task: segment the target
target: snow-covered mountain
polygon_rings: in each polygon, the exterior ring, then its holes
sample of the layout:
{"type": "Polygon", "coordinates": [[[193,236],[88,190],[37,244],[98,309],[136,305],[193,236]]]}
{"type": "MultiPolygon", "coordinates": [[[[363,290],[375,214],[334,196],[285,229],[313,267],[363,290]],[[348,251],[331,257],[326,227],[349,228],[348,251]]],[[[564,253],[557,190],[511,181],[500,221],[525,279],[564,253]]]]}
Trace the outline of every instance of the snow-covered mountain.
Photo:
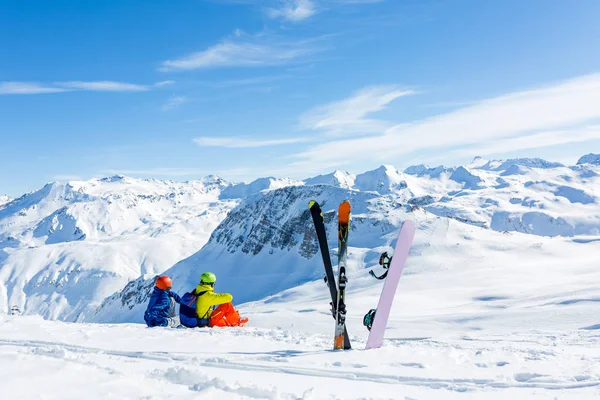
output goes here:
{"type": "Polygon", "coordinates": [[[428,174],[432,169],[422,166],[409,168],[408,188],[417,196],[410,203],[424,206],[427,210],[437,215],[450,217],[463,222],[499,231],[515,231],[543,236],[600,235],[600,191],[599,166],[590,164],[569,167],[539,159],[520,159],[497,161],[488,161],[478,158],[471,165],[446,170],[442,167],[438,167],[439,174],[428,174]]]}
{"type": "MultiPolygon", "coordinates": [[[[337,221],[335,217],[337,205],[345,199],[350,199],[353,208],[352,213],[351,235],[353,248],[361,248],[362,256],[369,261],[378,260],[380,246],[389,246],[397,230],[410,211],[410,207],[403,206],[390,197],[382,197],[372,192],[359,192],[331,186],[319,185],[315,186],[292,186],[269,192],[250,196],[228,214],[227,218],[215,229],[209,241],[200,251],[175,265],[165,273],[172,277],[174,291],[191,290],[198,282],[199,275],[206,270],[214,271],[219,277],[219,288],[231,292],[237,302],[244,302],[258,300],[309,281],[320,279],[323,270],[317,241],[308,207],[309,200],[316,200],[322,207],[332,250],[337,247],[337,221]]],[[[152,287],[154,279],[140,280],[130,283],[127,288],[104,303],[94,321],[112,321],[117,314],[119,321],[141,320],[149,291],[139,289],[152,287]]]]}
{"type": "Polygon", "coordinates": [[[349,189],[353,187],[355,182],[356,176],[346,171],[341,171],[337,170],[332,173],[318,176],[303,180],[306,185],[316,185],[323,184],[338,187],[349,189]]]}
{"type": "Polygon", "coordinates": [[[272,177],[268,177],[266,178],[260,178],[248,184],[242,183],[233,184],[223,189],[220,198],[223,199],[237,199],[246,197],[265,190],[272,190],[288,186],[302,185],[304,183],[290,179],[279,179],[272,177]]]}
{"type": "Polygon", "coordinates": [[[311,198],[323,203],[332,253],[336,249],[334,210],[342,199],[350,199],[354,208],[351,241],[357,269],[375,265],[381,248],[389,248],[404,218],[413,218],[428,230],[430,220],[451,222],[467,229],[513,231],[538,236],[566,236],[585,243],[600,235],[600,166],[587,162],[569,167],[539,159],[490,161],[477,158],[467,166],[449,167],[410,166],[403,173],[389,165],[357,175],[339,171],[299,181],[288,179],[262,178],[248,184],[233,184],[215,176],[188,182],[141,180],[120,176],[82,182],[54,183],[0,206],[0,305],[6,312],[14,304],[27,313],[38,313],[49,319],[111,321],[141,321],[140,307],[146,302],[155,275],[168,270],[179,291],[193,287],[203,270],[219,272],[219,285],[235,294],[237,302],[255,301],[321,278],[322,269],[307,205],[311,198]]]}
{"type": "Polygon", "coordinates": [[[431,168],[423,164],[407,167],[404,171],[405,174],[414,175],[421,177],[426,176],[430,178],[439,178],[445,173],[450,172],[450,173],[454,172],[455,168],[447,168],[441,165],[437,167],[431,168]]]}
{"type": "Polygon", "coordinates": [[[516,158],[518,159],[500,160],[495,160],[489,161],[483,165],[476,168],[481,169],[499,171],[504,171],[514,166],[519,166],[533,168],[547,169],[563,167],[565,166],[562,163],[552,162],[539,158],[516,158]]]}
{"type": "Polygon", "coordinates": [[[591,153],[586,155],[585,155],[580,158],[577,163],[577,165],[586,164],[600,165],[600,154],[595,154],[591,153]]]}
{"type": "Polygon", "coordinates": [[[38,313],[47,318],[73,320],[84,310],[94,309],[108,296],[123,287],[128,281],[145,274],[154,275],[193,253],[205,244],[214,229],[232,208],[238,204],[239,200],[219,200],[220,192],[231,184],[213,177],[185,183],[150,180],[140,180],[122,176],[65,183],[51,183],[0,207],[0,309],[6,311],[16,305],[26,313],[38,313]]]}
{"type": "Polygon", "coordinates": [[[361,191],[371,191],[376,192],[382,195],[393,193],[407,199],[413,196],[407,186],[405,175],[392,166],[384,165],[374,170],[365,172],[356,176],[354,184],[354,188],[361,191]]]}
{"type": "Polygon", "coordinates": [[[13,200],[12,199],[10,196],[6,195],[0,195],[0,206],[13,200]]]}

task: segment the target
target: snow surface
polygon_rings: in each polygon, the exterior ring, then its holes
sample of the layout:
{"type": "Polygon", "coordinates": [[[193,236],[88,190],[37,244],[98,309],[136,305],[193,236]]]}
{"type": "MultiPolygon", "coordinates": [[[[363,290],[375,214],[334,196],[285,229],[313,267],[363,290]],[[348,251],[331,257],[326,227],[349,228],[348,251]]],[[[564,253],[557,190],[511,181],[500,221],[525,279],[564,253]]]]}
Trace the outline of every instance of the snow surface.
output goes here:
{"type": "Polygon", "coordinates": [[[600,167],[588,163],[570,167],[535,159],[488,161],[478,158],[468,165],[450,168],[415,167],[402,174],[389,165],[355,176],[339,172],[302,181],[266,178],[242,187],[213,176],[189,182],[142,180],[121,176],[65,184],[55,183],[0,206],[0,302],[6,313],[16,305],[25,315],[0,315],[0,384],[14,398],[96,398],[349,399],[530,398],[591,399],[600,397],[600,285],[597,257],[600,252],[600,167]],[[251,318],[246,328],[194,329],[147,328],[140,324],[155,275],[164,271],[173,278],[175,292],[191,290],[205,269],[218,273],[217,291],[230,291],[242,313],[251,318]],[[353,205],[348,265],[347,320],[353,351],[332,352],[333,321],[329,311],[329,292],[322,279],[323,269],[307,205],[312,198],[322,205],[333,263],[337,258],[335,210],[342,199],[349,199],[353,205]],[[402,220],[413,219],[418,228],[381,349],[363,351],[369,333],[362,325],[362,316],[376,305],[383,284],[369,276],[382,251],[392,251],[402,220]],[[230,198],[240,187],[245,198],[230,198]]]}
{"type": "Polygon", "coordinates": [[[600,241],[581,242],[566,238],[549,238],[517,233],[505,234],[431,216],[417,210],[418,230],[404,276],[401,280],[382,349],[364,351],[368,332],[362,325],[362,315],[376,305],[382,283],[371,278],[363,266],[374,267],[376,260],[366,261],[364,248],[349,248],[348,325],[353,351],[332,351],[333,321],[328,310],[329,292],[321,278],[239,307],[251,319],[245,328],[196,329],[148,328],[141,324],[99,324],[47,321],[35,316],[0,316],[0,380],[4,390],[16,398],[35,398],[42,392],[47,399],[106,398],[317,399],[485,399],[528,398],[593,399],[600,396],[600,303],[597,263],[589,261],[600,251],[600,241]]]}
{"type": "MultiPolygon", "coordinates": [[[[303,242],[282,242],[276,234],[253,257],[243,251],[254,252],[252,233],[240,244],[218,237],[220,233],[240,228],[233,210],[201,252],[167,270],[178,290],[192,287],[208,264],[218,275],[217,291],[232,291],[235,299],[259,289],[258,299],[275,285],[285,285],[286,275],[305,274],[313,279],[276,293],[239,307],[251,320],[245,329],[219,330],[214,340],[203,341],[191,351],[199,364],[185,369],[200,371],[210,380],[219,377],[222,392],[258,386],[261,394],[245,392],[246,398],[362,398],[411,398],[426,399],[449,398],[594,398],[600,394],[600,320],[600,287],[595,256],[600,250],[600,238],[553,238],[517,233],[501,233],[433,215],[424,210],[409,211],[373,194],[356,193],[352,201],[354,208],[348,263],[348,329],[355,350],[344,353],[332,352],[333,323],[329,311],[329,292],[322,280],[322,266],[318,255],[306,260],[301,257],[303,242]],[[377,266],[379,252],[392,250],[399,222],[402,218],[413,218],[418,228],[381,350],[363,351],[368,333],[362,325],[362,315],[375,306],[383,284],[368,276],[368,270],[377,266]],[[219,263],[209,263],[218,254],[219,263]],[[373,239],[375,229],[382,237],[373,239]],[[269,277],[279,269],[285,272],[269,277]]],[[[293,212],[307,188],[291,188],[243,203],[240,208],[278,204],[278,197],[294,200],[289,208],[275,207],[275,219],[293,212]]],[[[119,310],[121,298],[107,303],[99,320],[140,318],[146,301],[119,310]]],[[[315,199],[331,198],[323,208],[326,222],[343,189],[312,188],[315,199]]],[[[331,249],[336,244],[332,222],[327,224],[331,249]]],[[[173,341],[186,341],[189,333],[174,334],[173,341]]],[[[246,232],[235,230],[230,238],[245,236],[246,232]]],[[[197,381],[184,381],[191,392],[197,381]]],[[[250,230],[257,230],[255,222],[249,221],[250,230]]],[[[266,213],[255,218],[264,222],[266,213]]]]}

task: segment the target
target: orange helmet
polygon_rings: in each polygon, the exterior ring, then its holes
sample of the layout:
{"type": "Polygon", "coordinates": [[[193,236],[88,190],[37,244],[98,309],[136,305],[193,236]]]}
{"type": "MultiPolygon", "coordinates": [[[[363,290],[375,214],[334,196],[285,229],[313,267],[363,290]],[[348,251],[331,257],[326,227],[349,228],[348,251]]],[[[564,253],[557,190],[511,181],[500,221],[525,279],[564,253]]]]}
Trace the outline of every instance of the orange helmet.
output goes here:
{"type": "Polygon", "coordinates": [[[172,279],[167,276],[159,276],[156,281],[155,286],[160,289],[165,290],[171,288],[172,284],[172,279]]]}

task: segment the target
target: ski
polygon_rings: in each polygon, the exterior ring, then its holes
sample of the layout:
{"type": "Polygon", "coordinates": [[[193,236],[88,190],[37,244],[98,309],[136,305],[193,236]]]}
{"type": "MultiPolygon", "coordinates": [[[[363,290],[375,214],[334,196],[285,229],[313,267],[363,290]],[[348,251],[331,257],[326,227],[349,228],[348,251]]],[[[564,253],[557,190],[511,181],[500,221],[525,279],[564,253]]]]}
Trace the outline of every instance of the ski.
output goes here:
{"type": "Polygon", "coordinates": [[[406,260],[415,235],[415,227],[412,221],[408,220],[403,223],[396,245],[394,252],[393,257],[389,258],[386,253],[380,259],[380,263],[385,269],[385,264],[388,258],[389,265],[385,273],[385,280],[378,304],[377,308],[368,312],[363,319],[363,323],[370,331],[366,347],[366,349],[377,348],[382,347],[384,335],[396,290],[405,265],[406,260]]]}
{"type": "Polygon", "coordinates": [[[346,271],[348,236],[350,228],[350,219],[351,207],[350,202],[346,200],[339,205],[338,214],[338,281],[336,313],[336,323],[334,339],[334,349],[344,349],[344,336],[346,312],[345,297],[345,291],[347,282],[346,271]]]}
{"type": "MultiPolygon", "coordinates": [[[[336,312],[337,298],[338,296],[333,269],[330,257],[322,211],[319,204],[314,200],[309,202],[309,208],[313,221],[324,266],[325,274],[325,282],[329,288],[331,297],[331,311],[334,318],[336,317],[336,312]]],[[[344,340],[343,349],[350,349],[351,345],[346,328],[344,326],[344,340]]]]}

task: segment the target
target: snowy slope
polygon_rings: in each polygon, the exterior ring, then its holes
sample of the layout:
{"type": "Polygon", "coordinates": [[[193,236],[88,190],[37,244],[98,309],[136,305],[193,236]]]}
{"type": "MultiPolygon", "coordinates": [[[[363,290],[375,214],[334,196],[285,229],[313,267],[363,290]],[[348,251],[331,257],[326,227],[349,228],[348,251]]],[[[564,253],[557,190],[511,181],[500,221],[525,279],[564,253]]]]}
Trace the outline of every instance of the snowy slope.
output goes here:
{"type": "MultiPolygon", "coordinates": [[[[236,303],[257,300],[303,283],[320,279],[323,271],[312,220],[308,208],[309,201],[314,199],[322,205],[327,226],[329,238],[337,240],[337,222],[334,211],[342,200],[349,198],[353,206],[352,236],[354,245],[365,249],[371,259],[378,258],[379,254],[374,249],[392,240],[386,236],[398,229],[408,210],[390,197],[383,197],[371,192],[361,192],[322,185],[310,186],[292,186],[249,197],[228,214],[227,218],[216,228],[207,244],[197,253],[175,265],[164,273],[174,278],[173,288],[177,292],[191,290],[198,282],[200,274],[208,269],[219,276],[219,287],[232,293],[236,303]]],[[[154,281],[141,278],[136,283],[132,282],[123,292],[112,297],[103,305],[94,321],[140,321],[149,291],[138,288],[151,288],[154,281]]],[[[337,248],[337,244],[332,243],[332,249],[337,248]]]]}
{"type": "MultiPolygon", "coordinates": [[[[382,283],[371,278],[366,271],[377,263],[363,247],[350,247],[348,299],[348,329],[354,350],[332,352],[333,321],[329,313],[329,292],[321,278],[242,306],[241,311],[251,319],[246,328],[185,329],[149,328],[138,324],[68,324],[41,320],[35,317],[0,317],[0,383],[15,397],[32,398],[42,390],[46,398],[77,398],[85,390],[86,398],[103,398],[109,395],[120,398],[306,399],[338,398],[349,399],[485,399],[528,398],[593,399],[600,395],[599,287],[594,257],[600,250],[600,241],[583,243],[567,238],[550,238],[518,233],[502,233],[432,216],[420,209],[408,214],[419,224],[405,273],[400,283],[383,348],[364,352],[368,331],[362,325],[362,314],[376,306],[382,283]],[[33,370],[41,385],[26,385],[26,380],[33,370]]],[[[221,291],[227,283],[220,279],[216,287],[221,291]]],[[[302,264],[318,263],[305,259],[302,264]]]]}

